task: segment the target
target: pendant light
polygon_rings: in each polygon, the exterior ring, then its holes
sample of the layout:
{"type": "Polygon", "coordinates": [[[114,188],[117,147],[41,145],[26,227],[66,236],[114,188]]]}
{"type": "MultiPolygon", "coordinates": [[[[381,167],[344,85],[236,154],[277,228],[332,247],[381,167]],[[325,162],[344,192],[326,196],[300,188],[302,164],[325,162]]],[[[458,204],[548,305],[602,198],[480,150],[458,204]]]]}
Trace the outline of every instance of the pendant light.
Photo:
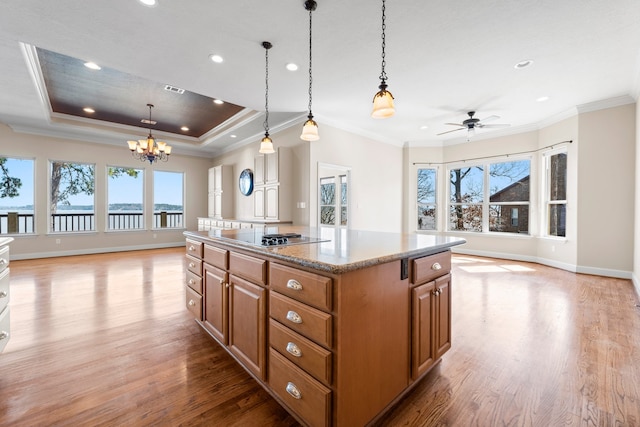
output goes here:
{"type": "Polygon", "coordinates": [[[259,153],[266,154],[270,154],[275,152],[271,138],[269,136],[269,127],[268,120],[269,116],[268,105],[268,52],[272,45],[269,41],[265,41],[261,43],[265,50],[265,115],[265,119],[264,123],[265,135],[261,141],[260,146],[259,153]]]}
{"type": "Polygon", "coordinates": [[[392,93],[386,90],[387,86],[386,82],[387,76],[385,70],[385,49],[386,45],[385,32],[386,26],[385,21],[386,17],[385,12],[386,11],[385,0],[382,0],[382,70],[379,78],[381,82],[379,86],[380,91],[376,93],[373,99],[373,110],[371,116],[374,118],[387,118],[395,115],[394,99],[392,93]]]}
{"type": "Polygon", "coordinates": [[[315,0],[306,0],[304,4],[305,9],[309,11],[309,103],[308,107],[309,111],[308,120],[304,123],[302,133],[300,137],[302,140],[309,141],[315,141],[319,139],[318,128],[317,123],[313,120],[312,109],[312,11],[316,10],[317,4],[315,0]]]}

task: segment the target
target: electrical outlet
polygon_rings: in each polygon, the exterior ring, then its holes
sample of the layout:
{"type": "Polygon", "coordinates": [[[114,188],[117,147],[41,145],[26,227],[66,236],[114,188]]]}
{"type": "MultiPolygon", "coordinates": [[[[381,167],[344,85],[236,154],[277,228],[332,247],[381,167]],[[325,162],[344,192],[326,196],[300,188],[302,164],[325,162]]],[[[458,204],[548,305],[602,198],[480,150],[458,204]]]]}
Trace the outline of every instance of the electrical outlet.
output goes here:
{"type": "Polygon", "coordinates": [[[61,242],[61,238],[60,240],[59,238],[55,240],[56,245],[57,244],[60,244],[61,242]]]}

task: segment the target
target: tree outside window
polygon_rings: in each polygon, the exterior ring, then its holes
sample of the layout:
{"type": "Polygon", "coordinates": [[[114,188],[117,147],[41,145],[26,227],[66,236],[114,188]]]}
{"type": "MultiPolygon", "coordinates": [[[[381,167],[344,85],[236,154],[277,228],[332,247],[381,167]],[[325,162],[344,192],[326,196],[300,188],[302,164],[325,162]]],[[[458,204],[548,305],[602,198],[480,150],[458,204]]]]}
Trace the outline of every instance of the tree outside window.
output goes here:
{"type": "Polygon", "coordinates": [[[475,166],[473,167],[454,169],[450,170],[450,207],[449,230],[454,231],[469,231],[482,232],[483,216],[484,178],[484,166],[475,166]]]}
{"type": "Polygon", "coordinates": [[[52,161],[50,164],[51,168],[50,185],[50,213],[51,217],[50,232],[79,232],[95,230],[94,211],[95,165],[78,163],[52,161]]]}
{"type": "Polygon", "coordinates": [[[548,227],[546,231],[548,236],[566,237],[566,208],[567,202],[566,198],[567,188],[567,152],[561,152],[554,154],[548,154],[545,158],[547,177],[546,205],[546,211],[548,227]]]}
{"type": "Polygon", "coordinates": [[[436,230],[436,214],[437,210],[436,197],[436,174],[437,170],[432,168],[422,168],[417,170],[417,230],[436,230]]]}
{"type": "Polygon", "coordinates": [[[32,159],[22,159],[16,158],[0,157],[0,234],[30,234],[35,232],[34,227],[34,167],[35,161],[32,159]]]}
{"type": "Polygon", "coordinates": [[[336,210],[335,206],[336,202],[336,190],[335,177],[328,177],[324,178],[320,178],[320,225],[336,225],[336,210]]]}

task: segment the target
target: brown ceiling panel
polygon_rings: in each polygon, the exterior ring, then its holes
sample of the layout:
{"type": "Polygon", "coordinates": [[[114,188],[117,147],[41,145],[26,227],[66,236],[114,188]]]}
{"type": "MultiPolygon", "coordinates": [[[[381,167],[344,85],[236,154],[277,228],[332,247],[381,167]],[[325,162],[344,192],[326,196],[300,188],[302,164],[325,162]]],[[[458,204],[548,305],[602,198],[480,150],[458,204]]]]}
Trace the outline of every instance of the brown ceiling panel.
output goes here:
{"type": "Polygon", "coordinates": [[[213,103],[214,99],[186,90],[181,94],[165,89],[170,82],[160,83],[104,67],[100,70],[92,70],[84,66],[84,61],[75,58],[38,48],[38,56],[47,92],[53,112],[126,125],[148,128],[141,120],[150,118],[147,104],[153,104],[152,120],[157,122],[151,129],[187,136],[200,137],[243,110],[243,107],[228,102],[221,105],[213,103]],[[82,110],[86,107],[92,107],[96,113],[87,113],[82,110]],[[190,131],[181,131],[182,126],[187,126],[190,131]]]}

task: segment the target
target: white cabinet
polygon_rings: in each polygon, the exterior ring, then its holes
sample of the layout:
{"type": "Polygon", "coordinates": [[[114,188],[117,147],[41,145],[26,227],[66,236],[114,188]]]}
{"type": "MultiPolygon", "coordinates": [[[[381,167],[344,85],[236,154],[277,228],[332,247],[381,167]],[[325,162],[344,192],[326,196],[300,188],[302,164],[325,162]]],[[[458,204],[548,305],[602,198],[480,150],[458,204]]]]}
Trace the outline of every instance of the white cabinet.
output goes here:
{"type": "Polygon", "coordinates": [[[229,218],[234,216],[233,166],[219,165],[209,169],[208,180],[208,216],[212,218],[229,218]]]}
{"type": "Polygon", "coordinates": [[[10,312],[9,301],[10,297],[9,280],[10,273],[9,264],[9,243],[13,241],[13,238],[0,238],[0,353],[5,347],[9,341],[10,333],[10,312]]]}
{"type": "Polygon", "coordinates": [[[278,221],[291,221],[292,215],[292,187],[291,160],[292,156],[289,148],[278,148],[275,153],[256,156],[254,166],[254,181],[255,185],[254,194],[254,216],[259,219],[278,221]]]}

